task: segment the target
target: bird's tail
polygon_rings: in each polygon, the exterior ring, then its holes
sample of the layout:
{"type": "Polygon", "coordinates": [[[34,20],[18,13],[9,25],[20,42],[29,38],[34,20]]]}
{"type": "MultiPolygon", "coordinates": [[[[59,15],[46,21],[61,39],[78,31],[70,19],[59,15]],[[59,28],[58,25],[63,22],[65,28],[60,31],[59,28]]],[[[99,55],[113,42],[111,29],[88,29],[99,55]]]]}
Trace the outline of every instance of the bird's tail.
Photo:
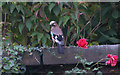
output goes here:
{"type": "Polygon", "coordinates": [[[64,51],[63,46],[57,43],[58,49],[58,53],[60,54],[64,54],[64,51]]]}

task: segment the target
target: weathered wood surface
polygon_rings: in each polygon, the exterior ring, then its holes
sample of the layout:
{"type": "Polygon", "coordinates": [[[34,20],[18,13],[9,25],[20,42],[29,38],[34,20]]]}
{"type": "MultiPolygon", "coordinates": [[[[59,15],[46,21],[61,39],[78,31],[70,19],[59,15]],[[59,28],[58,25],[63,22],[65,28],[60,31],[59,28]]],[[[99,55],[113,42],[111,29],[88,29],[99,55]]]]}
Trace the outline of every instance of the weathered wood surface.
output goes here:
{"type": "Polygon", "coordinates": [[[74,47],[64,48],[64,54],[58,54],[57,52],[57,48],[51,49],[50,52],[47,50],[43,50],[43,62],[45,65],[56,64],[73,64],[77,63],[77,59],[76,61],[75,56],[76,53],[81,55],[83,57],[81,58],[86,58],[88,62],[89,61],[93,61],[96,62],[102,58],[105,58],[107,54],[109,54],[118,55],[119,57],[119,62],[120,60],[120,49],[119,51],[120,47],[119,48],[120,44],[116,45],[104,45],[94,46],[90,46],[86,49],[83,49],[78,47],[74,47]],[[51,52],[55,52],[56,56],[51,53],[51,52]]]}
{"type": "MultiPolygon", "coordinates": [[[[116,44],[118,45],[104,45],[94,46],[90,46],[86,49],[84,49],[77,47],[70,47],[64,48],[64,54],[58,54],[57,49],[58,48],[51,48],[49,52],[47,49],[44,49],[43,51],[43,55],[41,58],[39,51],[34,51],[32,55],[28,55],[31,53],[27,53],[27,52],[23,54],[23,58],[22,61],[23,59],[23,64],[26,65],[41,65],[43,63],[45,65],[64,64],[73,64],[77,63],[77,60],[75,58],[75,54],[78,54],[82,56],[82,58],[86,58],[88,62],[89,61],[93,61],[96,62],[102,58],[106,57],[107,54],[111,54],[118,55],[119,59],[120,62],[120,44],[116,44]]],[[[6,56],[5,52],[4,54],[3,52],[3,56],[6,56]]]]}
{"type": "Polygon", "coordinates": [[[40,52],[36,51],[32,52],[32,54],[28,53],[29,52],[24,53],[22,60],[24,62],[21,64],[28,65],[40,65],[41,63],[41,62],[40,58],[41,60],[40,56],[40,52]]]}

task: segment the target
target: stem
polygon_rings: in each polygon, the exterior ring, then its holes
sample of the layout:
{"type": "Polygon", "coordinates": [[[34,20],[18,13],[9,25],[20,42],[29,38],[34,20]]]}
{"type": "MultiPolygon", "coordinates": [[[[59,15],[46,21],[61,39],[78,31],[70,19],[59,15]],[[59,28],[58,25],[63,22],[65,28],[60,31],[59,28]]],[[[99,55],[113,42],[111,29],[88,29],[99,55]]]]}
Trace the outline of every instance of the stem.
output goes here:
{"type": "Polygon", "coordinates": [[[95,32],[101,25],[101,5],[99,1],[100,7],[100,14],[99,19],[100,17],[99,22],[92,30],[87,37],[87,38],[95,32]]]}
{"type": "Polygon", "coordinates": [[[75,68],[78,66],[82,59],[80,56],[80,59],[76,65],[75,68]]]}
{"type": "Polygon", "coordinates": [[[68,25],[67,36],[66,34],[65,46],[66,47],[67,40],[68,36],[68,33],[70,29],[70,27],[68,25]]]}
{"type": "Polygon", "coordinates": [[[87,37],[87,38],[91,35],[100,27],[101,23],[100,21],[92,30],[87,37]]]}
{"type": "Polygon", "coordinates": [[[79,60],[75,67],[75,68],[79,65],[80,61],[81,60],[79,60]]]}
{"type": "Polygon", "coordinates": [[[79,31],[82,32],[85,27],[91,22],[89,21],[82,27],[83,28],[79,31]]]}
{"type": "Polygon", "coordinates": [[[93,64],[90,68],[91,68],[96,65],[100,63],[99,62],[103,61],[104,60],[109,58],[102,58],[102,59],[97,62],[98,63],[93,64]]]}

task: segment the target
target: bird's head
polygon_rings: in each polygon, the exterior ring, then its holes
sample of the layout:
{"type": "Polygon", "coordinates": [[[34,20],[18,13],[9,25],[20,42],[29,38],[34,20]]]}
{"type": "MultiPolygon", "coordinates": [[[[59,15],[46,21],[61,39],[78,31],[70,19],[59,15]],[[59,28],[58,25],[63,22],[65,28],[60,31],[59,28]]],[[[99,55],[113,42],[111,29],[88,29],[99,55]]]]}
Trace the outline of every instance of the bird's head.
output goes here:
{"type": "Polygon", "coordinates": [[[55,21],[51,21],[49,25],[50,26],[54,26],[52,27],[57,26],[57,23],[55,21]]]}

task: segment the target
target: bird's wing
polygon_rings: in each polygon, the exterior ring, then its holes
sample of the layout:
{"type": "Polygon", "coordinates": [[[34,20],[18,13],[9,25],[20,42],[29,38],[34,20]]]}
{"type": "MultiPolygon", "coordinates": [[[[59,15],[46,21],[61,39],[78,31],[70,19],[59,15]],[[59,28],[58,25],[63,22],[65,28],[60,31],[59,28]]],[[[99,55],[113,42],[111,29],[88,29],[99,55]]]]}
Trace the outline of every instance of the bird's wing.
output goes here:
{"type": "Polygon", "coordinates": [[[62,31],[58,26],[56,27],[55,27],[52,29],[51,30],[53,34],[58,35],[63,35],[62,31]]]}
{"type": "Polygon", "coordinates": [[[51,32],[51,35],[54,39],[56,43],[63,45],[64,43],[63,35],[58,35],[54,34],[51,30],[50,34],[51,32]]]}

